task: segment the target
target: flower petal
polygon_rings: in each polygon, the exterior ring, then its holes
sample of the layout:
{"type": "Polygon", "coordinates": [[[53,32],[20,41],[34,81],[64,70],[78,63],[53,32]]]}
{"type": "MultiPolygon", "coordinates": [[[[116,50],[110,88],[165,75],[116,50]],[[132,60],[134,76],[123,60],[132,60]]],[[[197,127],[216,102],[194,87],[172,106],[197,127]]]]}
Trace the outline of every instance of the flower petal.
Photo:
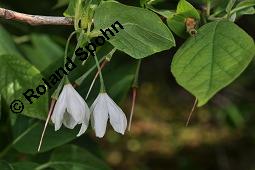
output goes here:
{"type": "Polygon", "coordinates": [[[100,95],[98,95],[96,99],[94,101],[90,108],[90,110],[92,114],[91,115],[91,125],[94,130],[94,121],[93,112],[95,108],[95,107],[101,99],[102,96],[100,95]]]}
{"type": "Polygon", "coordinates": [[[86,129],[87,131],[88,124],[84,123],[83,122],[80,130],[78,134],[77,133],[77,137],[81,136],[84,132],[85,134],[86,129]]]}
{"type": "Polygon", "coordinates": [[[67,112],[65,112],[63,119],[63,123],[67,128],[72,129],[76,126],[78,122],[76,122],[72,116],[72,115],[67,112]]]}
{"type": "Polygon", "coordinates": [[[85,133],[86,130],[89,124],[90,112],[90,111],[87,104],[85,102],[85,111],[86,109],[85,114],[84,122],[83,122],[80,130],[78,134],[77,133],[77,137],[81,136],[84,132],[85,133]]]}
{"type": "Polygon", "coordinates": [[[104,136],[106,129],[108,119],[108,115],[107,104],[105,100],[104,99],[104,95],[101,93],[100,93],[94,102],[91,107],[92,116],[91,120],[92,126],[95,130],[96,136],[100,138],[102,138],[104,136]]]}
{"type": "Polygon", "coordinates": [[[85,117],[85,104],[86,104],[84,100],[79,94],[72,86],[73,85],[69,85],[68,87],[67,94],[67,112],[72,115],[73,119],[78,123],[82,123],[85,117]]]}
{"type": "Polygon", "coordinates": [[[65,88],[64,87],[55,105],[54,110],[51,117],[52,122],[55,124],[55,131],[59,130],[62,125],[63,117],[66,109],[66,105],[67,103],[66,98],[67,92],[65,88]]]}
{"type": "Polygon", "coordinates": [[[109,112],[110,122],[115,131],[119,133],[124,134],[127,126],[127,119],[124,113],[120,107],[106,94],[107,105],[109,112]]]}

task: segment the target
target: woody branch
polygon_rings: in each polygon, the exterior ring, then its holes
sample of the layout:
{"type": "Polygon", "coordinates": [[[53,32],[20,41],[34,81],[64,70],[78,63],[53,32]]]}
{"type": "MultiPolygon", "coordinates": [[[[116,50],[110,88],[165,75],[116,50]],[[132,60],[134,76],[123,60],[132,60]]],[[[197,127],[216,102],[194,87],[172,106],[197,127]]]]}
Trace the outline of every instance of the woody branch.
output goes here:
{"type": "Polygon", "coordinates": [[[31,15],[17,12],[10,10],[2,8],[0,8],[0,18],[3,18],[9,20],[14,20],[23,22],[27,23],[31,25],[73,25],[73,20],[70,18],[65,17],[49,16],[31,15]]]}

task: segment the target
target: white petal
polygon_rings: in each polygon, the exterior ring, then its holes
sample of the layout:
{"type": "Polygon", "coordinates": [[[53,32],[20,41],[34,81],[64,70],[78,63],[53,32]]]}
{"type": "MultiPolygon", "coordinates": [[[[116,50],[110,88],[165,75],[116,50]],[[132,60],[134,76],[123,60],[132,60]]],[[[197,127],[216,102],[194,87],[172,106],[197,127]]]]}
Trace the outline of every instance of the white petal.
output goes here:
{"type": "Polygon", "coordinates": [[[61,93],[55,105],[54,110],[51,117],[52,122],[55,124],[55,131],[59,130],[62,124],[63,118],[66,108],[66,96],[67,92],[65,88],[64,88],[61,93]]]}
{"type": "Polygon", "coordinates": [[[90,111],[87,104],[85,104],[85,115],[84,122],[83,122],[80,130],[78,134],[77,133],[77,137],[81,136],[84,132],[85,133],[86,130],[89,124],[90,112],[90,111]]]}
{"type": "Polygon", "coordinates": [[[86,104],[84,100],[79,94],[72,86],[73,85],[69,85],[68,87],[67,94],[67,112],[72,115],[73,119],[78,123],[82,123],[85,117],[85,104],[86,104]]]}
{"type": "Polygon", "coordinates": [[[110,122],[115,131],[119,133],[124,134],[127,126],[127,119],[124,113],[120,107],[106,94],[107,105],[109,112],[110,122]]]}
{"type": "Polygon", "coordinates": [[[89,124],[90,116],[91,113],[89,108],[87,104],[85,102],[85,114],[84,123],[85,123],[89,124]]]}
{"type": "Polygon", "coordinates": [[[96,136],[100,138],[102,138],[104,136],[106,129],[108,119],[108,115],[107,104],[105,100],[104,101],[104,97],[103,93],[100,93],[94,102],[91,107],[92,116],[91,120],[92,126],[95,130],[96,136]]]}
{"type": "Polygon", "coordinates": [[[77,123],[72,116],[72,115],[67,112],[65,112],[63,119],[63,123],[67,128],[72,129],[77,125],[77,123]]]}
{"type": "Polygon", "coordinates": [[[102,96],[101,95],[100,96],[101,92],[94,101],[90,108],[91,114],[92,112],[91,117],[91,125],[94,130],[94,121],[93,112],[95,108],[95,107],[101,99],[102,96]]]}
{"type": "Polygon", "coordinates": [[[83,122],[80,130],[78,134],[77,133],[77,137],[81,136],[84,132],[85,134],[86,129],[87,131],[88,124],[84,123],[83,122]]]}

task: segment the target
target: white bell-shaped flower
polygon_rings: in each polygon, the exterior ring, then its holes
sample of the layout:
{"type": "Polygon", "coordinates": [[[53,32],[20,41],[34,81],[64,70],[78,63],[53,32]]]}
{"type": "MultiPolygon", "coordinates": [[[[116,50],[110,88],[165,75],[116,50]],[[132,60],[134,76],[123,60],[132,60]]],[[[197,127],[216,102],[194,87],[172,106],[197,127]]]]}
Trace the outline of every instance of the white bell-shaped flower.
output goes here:
{"type": "Polygon", "coordinates": [[[125,115],[121,108],[109,97],[107,93],[99,93],[99,94],[92,105],[90,109],[92,114],[91,123],[92,121],[92,126],[95,130],[96,136],[100,138],[104,136],[106,129],[108,118],[110,118],[110,123],[115,131],[119,133],[124,134],[127,126],[127,120],[125,115]]]}
{"type": "Polygon", "coordinates": [[[79,94],[73,87],[71,84],[66,84],[63,88],[63,89],[56,103],[51,119],[55,126],[55,131],[59,130],[61,127],[63,123],[67,128],[72,129],[78,124],[82,124],[81,128],[77,136],[79,136],[83,134],[86,130],[88,126],[89,122],[90,115],[90,111],[88,106],[84,100],[79,94]]]}

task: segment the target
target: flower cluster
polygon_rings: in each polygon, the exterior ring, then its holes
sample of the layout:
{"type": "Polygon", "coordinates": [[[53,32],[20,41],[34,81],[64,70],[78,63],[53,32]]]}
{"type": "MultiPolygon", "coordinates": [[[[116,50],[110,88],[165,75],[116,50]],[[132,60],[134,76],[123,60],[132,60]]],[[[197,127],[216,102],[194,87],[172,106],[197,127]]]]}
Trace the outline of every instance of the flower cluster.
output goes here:
{"type": "Polygon", "coordinates": [[[76,135],[78,136],[82,135],[86,130],[89,124],[89,120],[91,116],[91,122],[92,126],[95,131],[97,137],[101,138],[104,136],[106,129],[108,118],[110,119],[110,123],[115,131],[119,133],[124,134],[127,126],[127,121],[126,117],[124,113],[118,105],[109,97],[107,93],[100,93],[95,100],[90,109],[89,108],[85,101],[73,87],[71,84],[66,84],[63,89],[56,103],[54,110],[52,114],[51,119],[55,126],[56,131],[60,129],[63,123],[67,128],[73,129],[77,124],[81,124],[80,132],[76,135]]]}

